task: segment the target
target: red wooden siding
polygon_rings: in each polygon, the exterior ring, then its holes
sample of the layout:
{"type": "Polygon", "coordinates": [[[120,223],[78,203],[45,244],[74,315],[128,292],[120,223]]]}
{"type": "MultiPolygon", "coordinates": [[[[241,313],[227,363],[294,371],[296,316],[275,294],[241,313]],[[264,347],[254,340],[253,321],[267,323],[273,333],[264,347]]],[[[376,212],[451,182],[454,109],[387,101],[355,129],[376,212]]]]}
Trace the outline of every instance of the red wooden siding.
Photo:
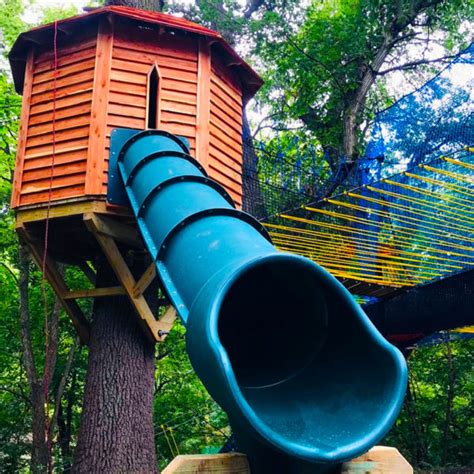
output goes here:
{"type": "Polygon", "coordinates": [[[158,128],[186,137],[190,142],[191,154],[195,156],[196,136],[197,72],[198,68],[197,41],[192,38],[169,34],[159,34],[155,31],[153,36],[147,31],[140,30],[140,40],[130,40],[130,31],[116,32],[114,38],[110,76],[110,89],[107,113],[107,138],[104,153],[105,168],[102,182],[104,194],[106,192],[110,133],[113,128],[120,127],[142,129],[146,128],[148,76],[153,66],[157,65],[160,77],[159,110],[159,119],[158,128]]]}
{"type": "Polygon", "coordinates": [[[210,176],[224,186],[230,194],[239,208],[242,204],[242,96],[241,87],[238,81],[232,74],[231,69],[223,67],[217,56],[213,56],[212,61],[210,92],[210,136],[208,170],[210,176]]]}
{"type": "MultiPolygon", "coordinates": [[[[54,59],[51,51],[41,52],[37,54],[33,62],[31,74],[27,74],[25,84],[31,79],[31,93],[29,101],[29,110],[24,140],[24,148],[19,147],[18,154],[19,162],[17,166],[21,169],[21,176],[12,199],[13,206],[43,203],[48,200],[53,149],[53,102],[56,95],[55,130],[55,166],[52,182],[52,199],[63,199],[83,195],[86,179],[87,155],[96,51],[96,39],[85,40],[81,45],[71,45],[58,48],[58,66],[56,78],[56,94],[54,93],[54,59]]],[[[23,94],[28,95],[26,88],[23,94]]]]}
{"type": "Polygon", "coordinates": [[[33,47],[25,72],[22,117],[12,200],[13,207],[41,204],[48,202],[53,148],[53,100],[56,96],[55,125],[55,166],[53,175],[51,196],[53,201],[84,197],[105,199],[107,190],[110,132],[118,127],[141,130],[147,127],[149,74],[155,66],[159,72],[157,128],[185,137],[190,142],[190,153],[204,165],[210,176],[226,188],[238,207],[242,205],[242,85],[232,67],[224,64],[209,38],[158,29],[141,28],[133,22],[117,19],[111,24],[105,16],[93,29],[58,45],[58,67],[54,92],[54,58],[50,46],[35,53],[33,47]]]}

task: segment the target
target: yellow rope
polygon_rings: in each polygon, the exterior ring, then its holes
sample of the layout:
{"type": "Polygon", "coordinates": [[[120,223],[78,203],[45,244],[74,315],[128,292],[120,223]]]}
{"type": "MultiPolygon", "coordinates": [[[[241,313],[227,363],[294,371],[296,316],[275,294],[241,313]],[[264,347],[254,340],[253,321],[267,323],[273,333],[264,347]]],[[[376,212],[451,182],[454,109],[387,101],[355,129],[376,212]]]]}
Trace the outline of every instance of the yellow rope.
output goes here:
{"type": "MultiPolygon", "coordinates": [[[[472,207],[472,200],[467,200],[450,195],[440,193],[431,191],[413,186],[386,179],[382,181],[388,184],[406,189],[410,191],[430,196],[437,200],[442,200],[451,204],[454,204],[465,207],[472,207]]],[[[463,209],[463,213],[464,212],[474,215],[474,211],[467,209],[463,209]]]]}
{"type": "MultiPolygon", "coordinates": [[[[390,207],[408,212],[416,215],[416,212],[409,207],[400,204],[396,204],[392,202],[389,202],[379,199],[348,192],[347,194],[348,196],[367,201],[377,203],[383,206],[390,207]]],[[[472,248],[463,246],[460,247],[459,244],[447,243],[441,240],[437,240],[437,245],[442,245],[450,247],[463,248],[469,250],[472,248]]],[[[458,230],[472,232],[472,227],[464,228],[458,224],[450,224],[454,227],[462,227],[458,230]]],[[[443,220],[434,216],[430,215],[430,218],[437,221],[443,222],[443,220]]],[[[409,233],[409,235],[413,236],[413,233],[409,233]]],[[[398,227],[396,232],[399,232],[398,227]]]]}
{"type": "MultiPolygon", "coordinates": [[[[378,250],[370,252],[366,250],[362,250],[359,245],[352,245],[354,254],[372,256],[374,259],[388,261],[388,259],[393,260],[398,260],[402,262],[415,262],[419,265],[405,264],[419,269],[420,264],[424,266],[434,266],[439,269],[439,268],[455,270],[459,270],[463,268],[463,266],[446,263],[427,262],[421,259],[402,257],[398,255],[390,255],[386,252],[378,250]]],[[[319,242],[313,239],[301,237],[295,237],[288,234],[281,234],[270,231],[270,235],[275,242],[289,241],[290,242],[300,242],[302,246],[306,244],[310,248],[320,248],[324,250],[328,249],[339,250],[347,255],[348,247],[343,245],[338,247],[337,243],[332,244],[329,242],[319,242]]],[[[464,266],[469,265],[474,265],[474,263],[470,263],[466,262],[464,266]]]]}
{"type": "MultiPolygon", "coordinates": [[[[437,210],[433,208],[433,203],[428,201],[395,193],[385,190],[377,188],[371,186],[367,186],[367,189],[378,194],[382,194],[402,200],[410,202],[426,208],[431,209],[431,211],[421,210],[423,209],[416,209],[400,204],[396,204],[392,202],[382,201],[386,207],[393,207],[397,206],[399,208],[416,215],[423,215],[433,220],[444,223],[445,219],[449,219],[460,222],[463,222],[467,219],[474,222],[474,219],[470,219],[466,217],[459,218],[459,213],[451,211],[443,211],[449,216],[443,215],[442,218],[436,216],[437,210]],[[451,213],[454,217],[450,217],[451,213]]],[[[456,224],[450,223],[451,226],[464,228],[461,224],[456,224]]]]}
{"type": "MultiPolygon", "coordinates": [[[[379,237],[379,233],[370,230],[350,228],[343,226],[320,221],[311,220],[294,216],[280,214],[281,218],[294,221],[321,227],[338,230],[345,232],[351,235],[353,234],[357,235],[358,234],[366,235],[377,238],[379,237]]],[[[451,248],[451,244],[446,245],[436,242],[435,245],[448,246],[450,250],[444,250],[417,244],[417,248],[420,250],[425,250],[450,256],[451,255],[470,258],[471,254],[464,254],[457,252],[453,252],[451,248]]],[[[394,243],[399,243],[402,245],[407,245],[408,243],[406,239],[401,239],[394,235],[390,236],[394,243]]],[[[465,250],[472,252],[472,247],[462,247],[460,250],[465,250]]]]}
{"type": "MultiPolygon", "coordinates": [[[[387,223],[379,223],[366,218],[357,217],[337,212],[303,206],[303,209],[316,213],[330,215],[333,217],[337,217],[352,222],[365,224],[373,227],[377,227],[379,230],[378,232],[370,231],[382,236],[387,235],[382,226],[387,223]]],[[[398,225],[395,232],[411,237],[415,236],[429,242],[433,242],[432,236],[434,232],[426,233],[428,232],[422,230],[398,225]]],[[[449,247],[453,247],[471,250],[471,247],[459,246],[459,244],[455,244],[444,240],[439,239],[435,241],[437,245],[443,245],[449,247]]],[[[315,223],[320,221],[311,221],[315,223]]],[[[470,228],[469,231],[473,231],[470,228]]]]}
{"type": "MultiPolygon", "coordinates": [[[[411,229],[418,232],[420,228],[425,229],[431,234],[436,234],[451,237],[452,230],[447,225],[436,223],[432,224],[442,227],[448,227],[449,231],[434,228],[423,221],[420,223],[419,219],[408,216],[400,216],[396,214],[367,207],[365,207],[350,203],[327,198],[325,201],[339,206],[372,214],[379,215],[388,219],[405,223],[409,225],[413,222],[418,224],[414,227],[400,227],[411,229]]],[[[466,240],[474,242],[474,238],[462,237],[466,240]]],[[[310,210],[313,208],[304,208],[310,210]]],[[[397,226],[398,231],[399,226],[397,226]]]]}
{"type": "Polygon", "coordinates": [[[460,160],[453,159],[448,157],[441,157],[441,159],[449,163],[466,168],[470,170],[474,170],[474,165],[460,161],[460,160]]]}
{"type": "Polygon", "coordinates": [[[474,177],[468,176],[453,172],[434,167],[428,165],[420,164],[419,167],[435,173],[447,176],[458,181],[465,182],[470,184],[474,184],[474,177]]]}
{"type": "Polygon", "coordinates": [[[360,263],[363,267],[380,268],[381,265],[388,265],[392,267],[401,267],[402,271],[407,267],[415,268],[420,270],[419,274],[424,274],[434,276],[441,276],[440,270],[435,272],[424,268],[421,266],[407,263],[395,262],[381,258],[375,258],[371,259],[361,256],[359,252],[352,257],[340,255],[328,254],[324,252],[324,249],[308,246],[303,244],[299,244],[295,242],[282,241],[278,240],[274,243],[278,246],[282,245],[295,247],[295,248],[311,250],[315,254],[328,261],[337,262],[349,261],[351,262],[360,263]]]}
{"type": "MultiPolygon", "coordinates": [[[[389,252],[395,251],[399,254],[412,256],[414,255],[418,256],[420,252],[406,250],[398,246],[389,247],[385,244],[374,241],[364,237],[347,236],[340,234],[333,234],[326,232],[301,228],[298,228],[276,224],[264,223],[263,225],[268,228],[278,229],[283,231],[313,236],[319,238],[327,239],[330,241],[337,239],[343,244],[362,246],[368,249],[372,249],[389,252]]],[[[454,263],[464,263],[455,258],[451,258],[446,250],[445,251],[423,247],[416,247],[422,250],[426,251],[428,250],[434,253],[441,253],[442,257],[429,254],[424,254],[422,257],[434,260],[446,261],[450,261],[454,263]]],[[[454,253],[454,255],[461,257],[468,257],[467,255],[454,253]]]]}
{"type": "MultiPolygon", "coordinates": [[[[423,283],[425,280],[415,278],[408,280],[393,280],[381,277],[379,278],[359,272],[347,272],[346,266],[341,266],[330,264],[321,265],[336,276],[363,281],[371,283],[383,284],[383,285],[400,287],[401,286],[413,286],[414,284],[423,283]]],[[[318,263],[312,256],[311,252],[301,252],[303,253],[291,252],[300,255],[306,256],[318,263]]]]}
{"type": "Polygon", "coordinates": [[[464,195],[472,199],[474,196],[474,192],[470,192],[469,188],[464,188],[457,185],[440,180],[423,176],[408,172],[403,172],[403,175],[424,182],[438,186],[444,187],[453,191],[459,194],[464,195]]]}

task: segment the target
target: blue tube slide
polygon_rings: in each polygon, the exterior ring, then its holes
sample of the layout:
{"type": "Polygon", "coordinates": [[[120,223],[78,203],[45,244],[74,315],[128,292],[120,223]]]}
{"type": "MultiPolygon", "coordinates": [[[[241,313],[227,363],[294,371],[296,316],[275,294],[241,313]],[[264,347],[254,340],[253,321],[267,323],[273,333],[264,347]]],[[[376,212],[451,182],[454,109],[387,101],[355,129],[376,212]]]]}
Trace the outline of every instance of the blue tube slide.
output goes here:
{"type": "Polygon", "coordinates": [[[115,130],[115,134],[122,134],[120,145],[113,151],[124,187],[145,243],[156,264],[163,286],[186,328],[186,344],[192,365],[211,395],[227,413],[241,451],[247,452],[253,473],[284,473],[325,472],[335,465],[364,453],[384,436],[395,421],[403,401],[407,379],[406,363],[400,352],[382,337],[347,290],[323,268],[308,259],[276,251],[264,227],[251,216],[236,209],[228,193],[208,176],[199,163],[190,156],[185,142],[170,133],[153,130],[138,132],[115,130]]]}

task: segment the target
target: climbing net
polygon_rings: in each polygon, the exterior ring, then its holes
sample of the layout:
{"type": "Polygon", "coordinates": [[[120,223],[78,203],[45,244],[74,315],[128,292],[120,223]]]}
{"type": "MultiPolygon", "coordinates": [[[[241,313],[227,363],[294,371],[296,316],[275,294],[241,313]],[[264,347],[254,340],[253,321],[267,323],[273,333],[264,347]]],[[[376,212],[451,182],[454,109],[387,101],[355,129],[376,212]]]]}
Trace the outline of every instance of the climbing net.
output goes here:
{"type": "Polygon", "coordinates": [[[391,287],[415,286],[474,266],[474,150],[469,148],[448,156],[442,156],[371,184],[358,187],[335,196],[299,206],[291,211],[280,213],[264,222],[275,244],[282,250],[306,256],[325,267],[336,277],[391,287]]]}

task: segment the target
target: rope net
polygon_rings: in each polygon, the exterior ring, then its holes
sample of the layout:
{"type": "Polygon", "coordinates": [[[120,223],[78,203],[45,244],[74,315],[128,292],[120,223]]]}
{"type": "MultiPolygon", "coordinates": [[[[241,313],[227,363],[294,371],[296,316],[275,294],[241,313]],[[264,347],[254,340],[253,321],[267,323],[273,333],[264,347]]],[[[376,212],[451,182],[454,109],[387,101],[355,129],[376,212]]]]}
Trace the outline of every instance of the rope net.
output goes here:
{"type": "Polygon", "coordinates": [[[391,107],[378,114],[374,122],[365,154],[344,181],[338,182],[340,170],[332,171],[318,148],[300,144],[297,137],[291,142],[279,147],[277,139],[252,146],[250,137],[244,135],[244,163],[243,170],[244,208],[262,221],[279,249],[305,256],[317,262],[346,284],[362,303],[372,303],[371,298],[385,295],[385,290],[420,285],[470,269],[474,264],[474,147],[474,45],[459,54],[449,66],[419,89],[401,99],[391,107]],[[327,198],[328,189],[337,190],[327,198]]]}

